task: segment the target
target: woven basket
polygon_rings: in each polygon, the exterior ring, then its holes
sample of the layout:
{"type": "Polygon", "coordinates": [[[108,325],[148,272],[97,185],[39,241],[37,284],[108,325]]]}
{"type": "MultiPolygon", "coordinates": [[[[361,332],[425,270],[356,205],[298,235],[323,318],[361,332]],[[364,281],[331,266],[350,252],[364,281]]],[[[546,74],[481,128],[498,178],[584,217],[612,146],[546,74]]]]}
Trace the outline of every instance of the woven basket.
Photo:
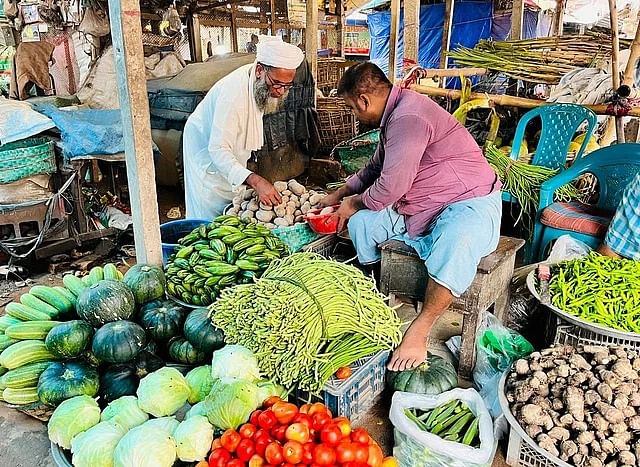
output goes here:
{"type": "Polygon", "coordinates": [[[338,84],[344,73],[347,63],[345,59],[339,58],[319,58],[317,65],[317,87],[321,90],[324,95],[328,95],[332,90],[337,88],[338,84]]]}
{"type": "Polygon", "coordinates": [[[39,420],[45,422],[49,420],[54,411],[54,407],[51,407],[39,402],[34,403],[26,405],[19,405],[19,406],[7,404],[7,406],[25,414],[31,417],[39,420]]]}
{"type": "Polygon", "coordinates": [[[55,173],[55,155],[53,142],[45,138],[31,138],[0,146],[0,183],[4,184],[14,182],[35,174],[55,173]]]}
{"type": "Polygon", "coordinates": [[[279,227],[272,229],[272,233],[282,240],[282,242],[286,244],[290,252],[293,253],[300,251],[305,246],[319,237],[316,233],[312,231],[306,222],[300,223],[287,227],[279,227]]]}
{"type": "Polygon", "coordinates": [[[380,131],[376,129],[357,136],[336,146],[332,153],[332,157],[337,156],[340,161],[342,166],[349,175],[355,173],[363,167],[373,155],[379,142],[380,135],[380,131]]]}
{"type": "Polygon", "coordinates": [[[347,106],[342,98],[336,97],[329,97],[327,98],[318,98],[316,107],[319,119],[319,128],[321,145],[319,149],[322,153],[329,154],[336,145],[353,137],[358,134],[358,123],[352,110],[347,106]]]}

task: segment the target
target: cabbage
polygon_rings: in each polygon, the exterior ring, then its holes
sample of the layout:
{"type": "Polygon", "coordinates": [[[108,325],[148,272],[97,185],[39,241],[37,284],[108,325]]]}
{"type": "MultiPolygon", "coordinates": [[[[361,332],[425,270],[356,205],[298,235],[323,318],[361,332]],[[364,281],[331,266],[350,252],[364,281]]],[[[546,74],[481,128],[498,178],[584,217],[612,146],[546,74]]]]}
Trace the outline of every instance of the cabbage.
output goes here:
{"type": "Polygon", "coordinates": [[[203,460],[207,455],[211,447],[213,439],[213,427],[208,421],[206,417],[198,415],[190,418],[180,423],[174,434],[177,447],[177,454],[179,459],[186,462],[191,462],[203,460]]]}
{"type": "Polygon", "coordinates": [[[72,462],[75,467],[113,467],[113,454],[117,444],[127,431],[124,427],[111,421],[103,421],[73,438],[71,444],[72,458],[72,462]]]}
{"type": "Polygon", "coordinates": [[[144,424],[129,431],[120,441],[117,445],[114,452],[114,467],[172,467],[176,459],[176,445],[174,439],[166,431],[152,427],[145,427],[144,424]]]}
{"type": "Polygon", "coordinates": [[[259,400],[263,402],[267,399],[272,396],[278,396],[286,400],[287,391],[284,387],[275,383],[271,381],[260,381],[257,383],[259,398],[259,400]]]}
{"type": "Polygon", "coordinates": [[[137,426],[142,424],[148,420],[148,414],[143,411],[139,406],[138,399],[134,396],[123,396],[109,403],[102,413],[101,420],[104,421],[111,421],[120,425],[127,431],[137,426]]]}
{"type": "Polygon", "coordinates": [[[175,417],[171,416],[172,417],[164,417],[152,419],[149,420],[142,425],[146,428],[152,427],[151,428],[164,430],[166,432],[171,436],[173,436],[176,429],[180,423],[175,417]]]}
{"type": "Polygon", "coordinates": [[[222,429],[236,428],[247,421],[251,413],[260,406],[262,402],[259,398],[259,392],[257,386],[253,383],[242,381],[233,380],[228,382],[217,381],[214,385],[211,392],[204,401],[208,404],[207,416],[208,420],[216,427],[222,429]]]}
{"type": "Polygon", "coordinates": [[[212,362],[212,375],[214,380],[219,379],[226,381],[233,379],[244,381],[254,382],[260,378],[260,371],[256,357],[250,350],[240,345],[227,345],[221,349],[214,352],[212,362]]]}
{"type": "Polygon", "coordinates": [[[185,418],[186,419],[199,415],[207,416],[208,409],[209,411],[210,402],[202,401],[196,404],[186,413],[185,418]]]}
{"type": "Polygon", "coordinates": [[[96,401],[88,395],[81,395],[65,400],[56,408],[51,417],[48,424],[48,431],[49,439],[54,443],[66,449],[70,449],[73,437],[97,424],[100,420],[100,409],[96,401]]]}
{"type": "Polygon", "coordinates": [[[186,402],[190,394],[190,389],[185,378],[176,368],[164,367],[156,371],[149,374],[142,379],[137,390],[138,402],[141,409],[156,417],[161,417],[175,414],[186,402]]]}
{"type": "Polygon", "coordinates": [[[209,393],[214,383],[214,380],[211,374],[211,365],[205,365],[194,368],[186,374],[186,380],[190,387],[191,392],[188,401],[191,404],[195,404],[204,400],[204,399],[209,393]]]}

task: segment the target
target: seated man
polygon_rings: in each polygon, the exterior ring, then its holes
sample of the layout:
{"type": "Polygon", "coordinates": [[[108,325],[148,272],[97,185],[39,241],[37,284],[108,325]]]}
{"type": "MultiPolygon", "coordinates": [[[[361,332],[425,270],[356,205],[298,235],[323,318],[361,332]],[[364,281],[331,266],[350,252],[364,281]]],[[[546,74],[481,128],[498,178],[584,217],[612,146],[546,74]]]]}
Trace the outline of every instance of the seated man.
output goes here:
{"type": "Polygon", "coordinates": [[[640,172],[632,180],[624,191],[623,196],[608,230],[603,245],[597,250],[603,255],[636,260],[640,260],[640,172]]]}
{"type": "Polygon", "coordinates": [[[348,180],[345,186],[323,199],[323,205],[332,205],[342,201],[336,214],[339,218],[339,231],[348,220],[348,230],[362,264],[374,264],[380,260],[379,245],[392,238],[399,239],[415,249],[425,262],[429,275],[429,280],[422,310],[406,332],[401,344],[395,351],[389,364],[390,369],[398,371],[418,366],[425,360],[430,332],[434,323],[452,303],[453,297],[461,295],[473,281],[480,259],[494,251],[498,244],[501,215],[500,182],[472,137],[452,116],[428,97],[394,86],[376,65],[365,61],[348,69],[339,83],[338,93],[353,110],[360,121],[369,126],[381,127],[381,137],[377,150],[366,166],[348,180]]]}

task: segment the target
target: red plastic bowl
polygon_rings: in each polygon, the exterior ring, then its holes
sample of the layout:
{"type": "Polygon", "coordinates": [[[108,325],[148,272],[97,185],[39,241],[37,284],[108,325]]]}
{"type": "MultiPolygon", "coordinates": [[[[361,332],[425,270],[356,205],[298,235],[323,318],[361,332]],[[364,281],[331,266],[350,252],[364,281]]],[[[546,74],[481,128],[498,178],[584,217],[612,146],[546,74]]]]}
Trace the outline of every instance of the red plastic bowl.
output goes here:
{"type": "Polygon", "coordinates": [[[323,215],[318,214],[322,211],[322,208],[312,209],[305,214],[305,219],[311,228],[315,233],[324,235],[337,233],[338,218],[333,216],[339,205],[337,205],[333,207],[335,212],[323,215]]]}

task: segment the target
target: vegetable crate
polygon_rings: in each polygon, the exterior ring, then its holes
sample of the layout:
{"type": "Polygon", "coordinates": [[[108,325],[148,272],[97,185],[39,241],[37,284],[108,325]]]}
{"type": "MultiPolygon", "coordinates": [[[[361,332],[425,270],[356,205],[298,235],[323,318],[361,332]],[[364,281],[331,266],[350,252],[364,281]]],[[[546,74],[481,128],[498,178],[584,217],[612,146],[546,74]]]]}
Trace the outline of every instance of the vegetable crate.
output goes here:
{"type": "Polygon", "coordinates": [[[310,252],[318,254],[326,258],[330,258],[332,255],[337,241],[337,237],[334,233],[334,235],[328,235],[322,236],[303,247],[302,251],[306,252],[310,252]]]}
{"type": "Polygon", "coordinates": [[[526,440],[522,438],[516,430],[511,427],[508,442],[507,454],[505,459],[507,464],[512,467],[554,467],[559,465],[568,467],[567,463],[558,464],[551,459],[539,448],[535,448],[529,444],[526,440]]]}
{"type": "Polygon", "coordinates": [[[386,364],[389,355],[389,351],[380,351],[374,355],[358,361],[352,365],[353,373],[351,377],[342,381],[332,378],[326,385],[319,395],[311,395],[303,391],[296,391],[290,398],[294,403],[301,404],[309,402],[323,402],[332,412],[334,416],[344,416],[350,419],[352,423],[356,421],[379,400],[382,395],[385,385],[386,364]]]}
{"type": "Polygon", "coordinates": [[[636,340],[614,335],[614,333],[606,334],[603,332],[599,332],[593,328],[582,327],[571,323],[567,323],[558,318],[557,321],[556,334],[554,340],[554,344],[559,344],[575,346],[580,344],[585,345],[621,346],[627,349],[635,349],[640,350],[640,340],[636,340]]]}

